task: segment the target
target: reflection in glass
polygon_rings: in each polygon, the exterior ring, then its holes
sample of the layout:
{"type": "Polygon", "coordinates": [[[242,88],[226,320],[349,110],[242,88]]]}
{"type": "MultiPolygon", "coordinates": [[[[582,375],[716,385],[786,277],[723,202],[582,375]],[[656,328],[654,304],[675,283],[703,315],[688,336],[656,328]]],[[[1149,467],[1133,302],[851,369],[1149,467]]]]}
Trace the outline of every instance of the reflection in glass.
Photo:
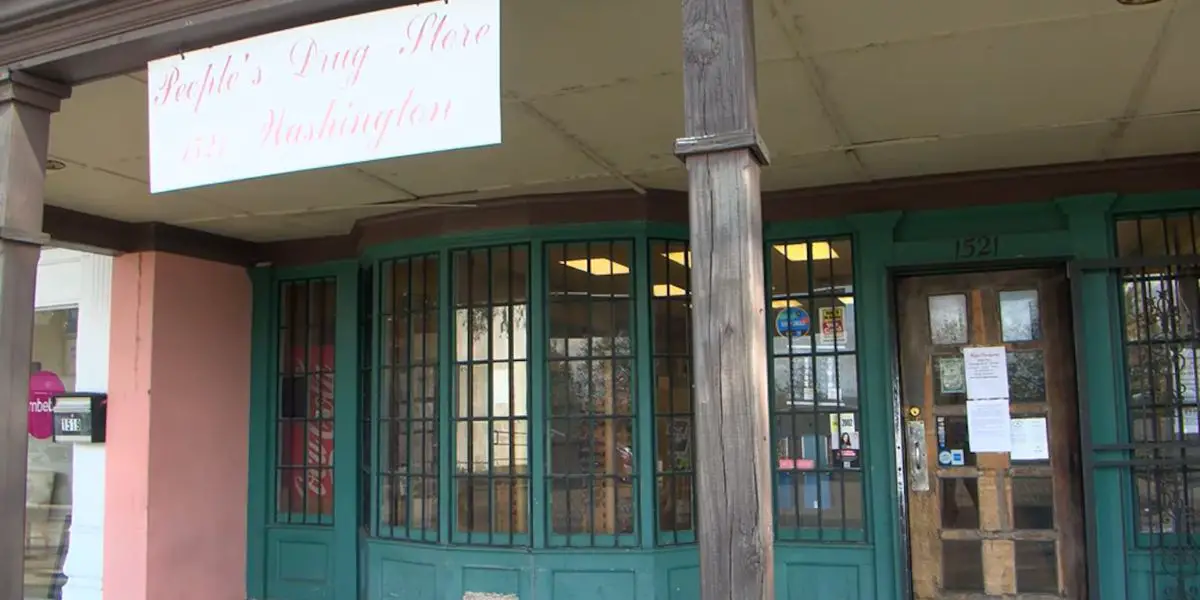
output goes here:
{"type": "MultiPolygon", "coordinates": [[[[1127,420],[1130,440],[1134,443],[1133,457],[1141,463],[1130,473],[1137,495],[1132,507],[1142,533],[1159,534],[1150,537],[1149,543],[1165,543],[1169,539],[1187,540],[1196,535],[1200,521],[1200,490],[1195,465],[1200,459],[1200,411],[1197,407],[1197,348],[1200,344],[1196,325],[1200,322],[1200,278],[1185,258],[1179,264],[1124,268],[1118,290],[1122,299],[1124,323],[1122,330],[1127,391],[1127,420]]],[[[1117,246],[1122,257],[1186,257],[1200,253],[1200,211],[1145,215],[1117,222],[1117,246]]]]}
{"type": "Polygon", "coordinates": [[[633,534],[636,520],[633,384],[633,246],[628,240],[545,245],[549,317],[548,334],[549,477],[551,534],[565,537],[550,539],[551,545],[623,545],[633,543],[619,534],[633,534]]]}
{"type": "Polygon", "coordinates": [[[438,360],[439,262],[436,255],[393,260],[381,264],[380,333],[380,414],[377,422],[379,427],[380,489],[380,536],[436,541],[438,525],[438,360]]]}
{"type": "Polygon", "coordinates": [[[1056,550],[1056,541],[1015,541],[1016,585],[1018,593],[1034,593],[1055,594],[1059,593],[1058,576],[1058,562],[1056,550]]]}
{"type": "Polygon", "coordinates": [[[949,591],[983,592],[984,588],[982,542],[978,541],[943,540],[942,548],[943,588],[949,591]]]}
{"type": "Polygon", "coordinates": [[[929,318],[931,333],[931,341],[936,345],[966,344],[968,339],[967,300],[965,294],[930,296],[928,300],[929,318]]]}
{"type": "Polygon", "coordinates": [[[1013,524],[1016,529],[1035,529],[1050,530],[1054,529],[1053,485],[1050,477],[1015,477],[1011,480],[1013,509],[1013,524]]]}
{"type": "Polygon", "coordinates": [[[688,540],[679,534],[694,529],[695,500],[694,495],[694,410],[691,389],[691,340],[690,255],[687,242],[678,241],[652,241],[650,245],[651,287],[652,295],[651,304],[655,414],[656,491],[658,531],[663,533],[659,543],[677,544],[688,540]]]}
{"type": "Polygon", "coordinates": [[[1039,316],[1038,293],[1036,289],[1030,290],[1008,291],[999,291],[999,298],[1001,318],[1002,338],[1004,342],[1023,342],[1037,340],[1040,336],[1040,321],[1039,316]]]}
{"type": "Polygon", "coordinates": [[[1008,351],[1007,356],[1007,368],[1009,380],[1011,402],[1044,402],[1046,398],[1046,390],[1044,356],[1043,350],[1023,350],[1019,351],[1008,351]]]}
{"type": "Polygon", "coordinates": [[[55,393],[75,390],[75,351],[77,335],[78,310],[72,309],[36,311],[34,319],[32,359],[30,384],[31,396],[28,431],[24,556],[24,594],[26,598],[59,598],[66,579],[61,571],[68,547],[72,500],[72,445],[52,443],[51,396],[55,393]]]}
{"type": "Polygon", "coordinates": [[[980,523],[978,502],[979,498],[978,481],[974,478],[940,478],[942,507],[941,512],[943,529],[977,529],[980,523]]]}
{"type": "Polygon", "coordinates": [[[774,244],[769,266],[772,320],[767,332],[771,341],[772,427],[776,458],[777,535],[781,539],[812,538],[832,540],[854,539],[863,526],[863,496],[861,472],[864,448],[858,398],[852,251],[849,239],[830,240],[800,240],[774,244]]]}
{"type": "Polygon", "coordinates": [[[528,392],[528,247],[516,245],[459,251],[453,254],[455,401],[454,428],[455,457],[456,529],[468,542],[518,544],[517,535],[528,533],[529,487],[528,392]]]}

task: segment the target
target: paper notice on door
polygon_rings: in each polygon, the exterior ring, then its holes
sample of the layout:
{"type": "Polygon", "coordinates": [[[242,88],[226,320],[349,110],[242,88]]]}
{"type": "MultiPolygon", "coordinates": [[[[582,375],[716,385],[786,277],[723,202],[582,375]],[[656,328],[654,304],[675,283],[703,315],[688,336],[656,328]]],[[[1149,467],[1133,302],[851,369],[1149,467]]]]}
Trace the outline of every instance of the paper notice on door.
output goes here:
{"type": "Polygon", "coordinates": [[[967,398],[970,400],[979,399],[1009,398],[1009,389],[1006,348],[1002,346],[996,347],[986,347],[964,348],[963,351],[967,398]]]}
{"type": "Polygon", "coordinates": [[[967,400],[968,441],[970,451],[974,453],[995,453],[1010,452],[1012,447],[1011,421],[1009,411],[1009,403],[1007,398],[991,399],[967,400]]]}
{"type": "Polygon", "coordinates": [[[1047,423],[1045,418],[1019,418],[1011,420],[1011,460],[1043,460],[1049,458],[1049,454],[1047,430],[1047,423]]]}

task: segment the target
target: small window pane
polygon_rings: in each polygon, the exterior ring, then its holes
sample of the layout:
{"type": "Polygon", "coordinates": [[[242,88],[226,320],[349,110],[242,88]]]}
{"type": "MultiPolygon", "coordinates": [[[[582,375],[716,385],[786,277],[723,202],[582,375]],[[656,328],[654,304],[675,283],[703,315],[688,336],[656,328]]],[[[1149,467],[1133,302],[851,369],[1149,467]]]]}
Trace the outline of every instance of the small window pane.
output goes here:
{"type": "Polygon", "coordinates": [[[328,278],[285,282],[280,286],[279,344],[278,348],[280,369],[277,375],[277,506],[276,518],[279,522],[295,524],[330,524],[333,517],[334,388],[335,368],[336,279],[328,278]]]}
{"type": "Polygon", "coordinates": [[[976,455],[969,450],[970,446],[968,437],[967,420],[965,416],[937,416],[937,431],[939,452],[946,451],[956,454],[961,452],[963,459],[963,464],[945,465],[948,466],[974,466],[976,462],[976,455]]]}
{"type": "Polygon", "coordinates": [[[387,261],[381,264],[380,335],[382,346],[380,372],[379,454],[381,463],[378,473],[380,494],[379,536],[431,542],[437,541],[438,517],[438,465],[439,447],[437,437],[438,402],[438,365],[437,350],[439,297],[438,292],[438,257],[431,255],[387,261]]]}
{"type": "Polygon", "coordinates": [[[1044,355],[1041,350],[1030,350],[1026,351],[1011,351],[1007,353],[1007,368],[1009,380],[1011,402],[1037,403],[1046,401],[1046,389],[1044,355]]]}
{"type": "Polygon", "coordinates": [[[1037,290],[1022,290],[1018,291],[1003,291],[999,293],[1002,331],[1002,339],[1006,342],[1023,342],[1037,340],[1040,336],[1040,325],[1038,295],[1037,290]]]}
{"type": "Polygon", "coordinates": [[[558,546],[633,545],[636,519],[635,419],[633,401],[633,288],[634,278],[633,245],[630,241],[606,241],[545,245],[548,274],[547,299],[549,307],[548,340],[549,420],[548,424],[550,545],[558,546]]]}
{"type": "Polygon", "coordinates": [[[527,363],[529,336],[528,310],[529,258],[527,246],[516,245],[457,251],[453,253],[454,351],[454,449],[455,539],[460,542],[499,545],[526,545],[529,528],[530,485],[528,420],[529,384],[527,363]]]}
{"type": "Polygon", "coordinates": [[[934,374],[935,380],[935,403],[941,405],[949,405],[962,404],[966,402],[966,385],[964,359],[960,354],[953,356],[938,356],[934,358],[935,368],[934,374]]]}
{"type": "Polygon", "coordinates": [[[862,485],[863,431],[859,411],[852,263],[845,261],[851,251],[848,240],[801,240],[771,245],[772,321],[768,327],[771,354],[772,423],[776,460],[777,535],[782,539],[849,540],[863,528],[863,489],[862,485]]]}
{"type": "Polygon", "coordinates": [[[1055,529],[1053,499],[1053,486],[1051,478],[1039,477],[1016,477],[1012,479],[1013,521],[1015,529],[1035,529],[1050,530],[1055,529]]]}
{"type": "Polygon", "coordinates": [[[952,591],[983,592],[984,588],[982,542],[978,541],[957,541],[947,540],[942,542],[943,588],[952,591]]]}
{"type": "Polygon", "coordinates": [[[980,523],[979,514],[979,492],[977,478],[941,478],[942,524],[942,529],[977,529],[980,523]]]}
{"type": "Polygon", "coordinates": [[[1059,592],[1058,577],[1058,560],[1056,550],[1056,543],[1052,541],[1015,541],[1016,579],[1018,593],[1034,593],[1055,594],[1059,592]]]}
{"type": "Polygon", "coordinates": [[[655,416],[655,434],[657,518],[660,544],[673,545],[693,541],[695,536],[681,536],[681,532],[694,531],[695,500],[694,495],[694,415],[692,392],[690,265],[690,253],[686,241],[652,241],[650,245],[651,285],[651,303],[655,416]]]}
{"type": "Polygon", "coordinates": [[[929,316],[932,342],[939,345],[964,344],[968,342],[967,300],[965,295],[961,294],[930,296],[928,300],[929,316]]]}

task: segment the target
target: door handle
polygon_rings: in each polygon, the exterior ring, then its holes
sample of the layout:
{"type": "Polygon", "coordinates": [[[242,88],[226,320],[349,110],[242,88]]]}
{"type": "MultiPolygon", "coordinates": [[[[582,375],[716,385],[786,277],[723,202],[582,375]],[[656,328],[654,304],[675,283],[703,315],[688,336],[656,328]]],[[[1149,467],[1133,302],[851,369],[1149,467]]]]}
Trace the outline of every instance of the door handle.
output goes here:
{"type": "Polygon", "coordinates": [[[906,422],[906,440],[908,463],[909,490],[917,492],[926,492],[930,489],[927,454],[927,444],[925,424],[922,419],[913,419],[906,422]]]}

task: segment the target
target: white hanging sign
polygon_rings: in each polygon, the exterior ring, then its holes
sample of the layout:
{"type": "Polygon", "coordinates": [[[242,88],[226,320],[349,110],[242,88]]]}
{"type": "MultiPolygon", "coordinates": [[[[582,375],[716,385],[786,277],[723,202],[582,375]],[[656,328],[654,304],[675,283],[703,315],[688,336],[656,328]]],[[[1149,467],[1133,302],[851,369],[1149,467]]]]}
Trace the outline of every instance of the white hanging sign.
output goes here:
{"type": "Polygon", "coordinates": [[[451,2],[428,2],[320,23],[153,61],[148,66],[150,174],[152,193],[310,169],[499,143],[501,139],[499,0],[455,0],[451,2]]]}

